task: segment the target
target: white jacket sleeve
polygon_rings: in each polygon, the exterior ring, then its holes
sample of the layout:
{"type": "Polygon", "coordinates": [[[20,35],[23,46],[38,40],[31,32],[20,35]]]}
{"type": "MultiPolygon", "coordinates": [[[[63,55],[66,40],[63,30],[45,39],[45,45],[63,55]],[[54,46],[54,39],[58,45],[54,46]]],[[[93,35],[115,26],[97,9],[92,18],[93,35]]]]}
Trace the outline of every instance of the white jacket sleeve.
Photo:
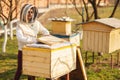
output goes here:
{"type": "Polygon", "coordinates": [[[16,35],[19,42],[26,43],[33,43],[37,42],[36,38],[34,37],[29,36],[25,36],[22,31],[18,26],[16,29],[16,35]]]}
{"type": "Polygon", "coordinates": [[[39,21],[39,27],[40,25],[39,29],[40,28],[39,30],[42,35],[49,35],[50,34],[48,30],[44,27],[43,26],[39,21]]]}

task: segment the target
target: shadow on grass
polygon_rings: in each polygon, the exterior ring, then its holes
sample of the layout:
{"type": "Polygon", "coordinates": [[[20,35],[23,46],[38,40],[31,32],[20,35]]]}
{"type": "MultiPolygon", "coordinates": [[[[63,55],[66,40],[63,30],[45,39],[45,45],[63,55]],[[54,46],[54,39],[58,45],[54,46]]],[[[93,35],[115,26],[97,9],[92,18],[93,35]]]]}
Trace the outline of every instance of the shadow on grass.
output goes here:
{"type": "MultiPolygon", "coordinates": [[[[16,69],[10,69],[12,70],[8,70],[2,73],[0,73],[0,80],[13,80],[14,78],[14,74],[15,76],[16,69]]],[[[20,80],[24,80],[28,78],[27,77],[26,75],[21,75],[20,79],[21,78],[20,80]]]]}
{"type": "Polygon", "coordinates": [[[0,60],[11,59],[17,59],[17,54],[12,54],[4,53],[0,53],[0,60]]]}
{"type": "Polygon", "coordinates": [[[0,80],[13,80],[14,74],[16,69],[11,69],[13,70],[8,70],[2,73],[0,73],[0,80]]]}
{"type": "Polygon", "coordinates": [[[15,69],[17,57],[17,54],[12,54],[4,53],[0,53],[0,80],[13,80],[13,77],[16,69],[15,69]]]}

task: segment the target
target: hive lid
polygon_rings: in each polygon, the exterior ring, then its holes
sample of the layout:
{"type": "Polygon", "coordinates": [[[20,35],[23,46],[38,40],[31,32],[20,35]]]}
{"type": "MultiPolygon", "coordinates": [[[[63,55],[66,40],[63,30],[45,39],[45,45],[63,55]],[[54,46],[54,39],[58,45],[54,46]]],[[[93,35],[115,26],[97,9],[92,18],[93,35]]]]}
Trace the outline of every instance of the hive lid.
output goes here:
{"type": "Polygon", "coordinates": [[[61,47],[66,46],[72,45],[73,44],[63,39],[50,35],[48,36],[43,36],[39,38],[38,37],[38,41],[39,43],[32,44],[28,44],[25,46],[31,47],[35,47],[44,48],[48,48],[53,49],[61,47]]]}
{"type": "Polygon", "coordinates": [[[104,18],[100,19],[96,19],[95,22],[98,22],[103,24],[108,25],[114,28],[120,28],[120,20],[116,18],[104,18]]]}
{"type": "Polygon", "coordinates": [[[44,43],[44,44],[52,46],[53,45],[63,43],[68,41],[65,40],[51,35],[47,36],[43,36],[39,38],[38,37],[38,42],[44,43]]]}
{"type": "Polygon", "coordinates": [[[58,18],[57,17],[53,18],[49,18],[49,20],[55,21],[68,22],[75,21],[75,20],[69,17],[62,17],[58,18]]]}

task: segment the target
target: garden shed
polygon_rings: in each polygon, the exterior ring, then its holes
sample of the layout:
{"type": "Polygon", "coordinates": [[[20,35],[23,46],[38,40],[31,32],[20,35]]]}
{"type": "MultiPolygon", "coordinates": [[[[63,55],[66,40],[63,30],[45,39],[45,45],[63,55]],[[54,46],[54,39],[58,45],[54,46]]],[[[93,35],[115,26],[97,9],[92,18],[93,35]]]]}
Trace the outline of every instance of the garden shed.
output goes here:
{"type": "Polygon", "coordinates": [[[119,49],[120,49],[120,20],[115,18],[104,18],[102,19],[97,19],[93,21],[85,23],[82,24],[83,28],[83,48],[85,51],[100,52],[107,53],[111,53],[119,49]]]}

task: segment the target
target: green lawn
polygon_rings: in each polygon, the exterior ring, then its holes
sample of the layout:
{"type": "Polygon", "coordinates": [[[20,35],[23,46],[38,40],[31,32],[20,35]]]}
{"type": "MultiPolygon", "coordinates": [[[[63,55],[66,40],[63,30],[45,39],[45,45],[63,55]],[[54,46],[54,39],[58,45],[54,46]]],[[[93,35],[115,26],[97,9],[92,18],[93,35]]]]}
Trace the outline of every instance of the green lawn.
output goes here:
{"type": "MultiPolygon", "coordinates": [[[[17,44],[17,40],[15,35],[13,40],[10,40],[10,38],[8,38],[7,48],[6,49],[6,53],[2,53],[2,48],[0,48],[0,80],[13,80],[13,76],[14,77],[17,66],[17,47],[18,49],[17,44]]],[[[27,76],[26,75],[22,75],[21,78],[21,80],[27,80],[27,76]]],[[[0,37],[1,38],[0,41],[0,46],[2,46],[3,41],[3,37],[0,37]]],[[[42,78],[35,78],[38,80],[45,80],[42,78]]]]}
{"type": "MultiPolygon", "coordinates": [[[[95,62],[93,65],[92,61],[92,57],[91,53],[89,53],[88,58],[88,62],[86,66],[86,68],[88,80],[120,80],[120,64],[118,65],[116,65],[116,58],[117,56],[115,52],[114,57],[114,65],[113,69],[111,69],[110,62],[110,54],[106,54],[101,57],[101,59],[96,53],[95,58],[95,62]]],[[[7,52],[6,53],[2,53],[2,47],[0,47],[0,80],[13,80],[14,75],[16,70],[17,62],[17,40],[15,35],[13,40],[10,40],[10,38],[8,38],[7,49],[6,48],[7,52]]],[[[76,19],[76,20],[74,23],[73,21],[73,25],[79,22],[81,22],[81,17],[76,13],[72,11],[72,13],[69,9],[68,12],[68,13],[70,17],[76,19]]],[[[100,12],[99,10],[100,16],[104,17],[108,17],[108,14],[111,10],[111,8],[106,8],[104,9],[100,8],[100,12]]],[[[115,16],[115,17],[120,19],[120,8],[118,8],[116,13],[115,16]]],[[[27,76],[23,75],[21,76],[21,80],[27,80],[27,76]]],[[[3,42],[3,36],[1,36],[0,39],[0,46],[2,46],[3,42]]],[[[85,55],[84,51],[82,52],[83,60],[85,59],[85,55]]],[[[35,79],[38,80],[43,80],[45,79],[40,78],[35,79]]],[[[48,24],[50,24],[49,22],[48,24]]]]}

